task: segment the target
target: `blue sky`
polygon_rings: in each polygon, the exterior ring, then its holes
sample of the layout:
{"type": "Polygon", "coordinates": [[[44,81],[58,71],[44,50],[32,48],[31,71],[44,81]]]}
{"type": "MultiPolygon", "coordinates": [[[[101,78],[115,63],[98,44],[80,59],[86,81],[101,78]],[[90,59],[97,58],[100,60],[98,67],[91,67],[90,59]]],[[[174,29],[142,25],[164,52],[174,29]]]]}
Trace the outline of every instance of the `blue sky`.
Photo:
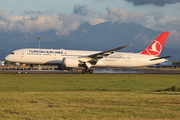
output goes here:
{"type": "Polygon", "coordinates": [[[141,24],[151,29],[162,31],[171,31],[170,38],[170,42],[174,43],[176,47],[179,47],[180,29],[180,0],[119,0],[0,0],[0,31],[13,32],[17,32],[30,33],[47,31],[53,29],[55,30],[57,35],[68,35],[69,32],[78,28],[79,25],[84,22],[88,22],[93,25],[105,22],[117,22],[117,21],[121,23],[125,22],[130,23],[130,22],[137,23],[141,24]]]}
{"type": "MultiPolygon", "coordinates": [[[[141,12],[139,13],[145,14],[149,12],[154,10],[163,11],[168,15],[172,14],[176,14],[179,12],[180,8],[180,3],[171,4],[167,4],[164,6],[156,6],[152,4],[136,6],[134,6],[132,2],[128,2],[124,0],[64,0],[66,1],[62,0],[0,0],[0,9],[6,11],[7,16],[12,15],[25,15],[24,11],[48,11],[50,15],[51,14],[56,14],[61,13],[72,14],[74,5],[79,4],[84,5],[89,9],[91,9],[100,13],[105,13],[107,12],[106,9],[107,6],[112,6],[118,9],[119,8],[121,8],[128,12],[133,12],[131,11],[137,12],[141,12]]],[[[137,0],[133,0],[135,1],[137,0]]]]}
{"type": "MultiPolygon", "coordinates": [[[[57,14],[60,13],[64,13],[71,14],[73,10],[74,5],[79,4],[88,6],[86,7],[88,8],[101,13],[105,13],[107,12],[106,9],[107,6],[112,6],[116,8],[121,8],[127,11],[128,12],[130,12],[135,11],[133,12],[147,13],[155,9],[161,11],[162,9],[165,13],[169,14],[173,14],[173,13],[177,14],[179,12],[180,8],[180,1],[178,4],[178,2],[174,4],[167,4],[164,6],[158,6],[151,4],[144,5],[134,6],[132,2],[128,2],[125,0],[64,0],[66,1],[62,0],[0,0],[0,9],[6,11],[7,13],[7,15],[24,15],[24,11],[49,11],[49,13],[57,14]]],[[[163,1],[165,0],[161,0],[159,1],[163,1]]],[[[137,0],[133,0],[135,1],[137,0]]]]}

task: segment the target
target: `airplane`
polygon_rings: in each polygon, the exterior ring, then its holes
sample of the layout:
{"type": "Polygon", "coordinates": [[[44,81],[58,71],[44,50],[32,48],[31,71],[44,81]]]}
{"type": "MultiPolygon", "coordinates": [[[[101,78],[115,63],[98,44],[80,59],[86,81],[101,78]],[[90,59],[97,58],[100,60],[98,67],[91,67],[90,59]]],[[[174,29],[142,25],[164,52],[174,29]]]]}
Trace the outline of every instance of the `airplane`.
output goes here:
{"type": "Polygon", "coordinates": [[[146,49],[139,53],[115,52],[122,49],[131,45],[131,44],[123,46],[117,47],[117,48],[105,51],[88,51],[76,50],[54,49],[50,49],[30,48],[20,49],[13,51],[8,55],[5,58],[7,61],[28,64],[41,64],[54,65],[58,65],[58,69],[61,70],[68,70],[79,67],[85,67],[82,71],[83,74],[88,73],[92,74],[93,72],[92,67],[115,67],[128,68],[146,66],[160,63],[168,61],[166,58],[171,57],[171,56],[160,57],[160,54],[164,46],[166,40],[168,36],[169,32],[163,32],[160,36],[151,43],[146,49]]]}
{"type": "Polygon", "coordinates": [[[149,67],[153,67],[158,68],[163,67],[167,68],[165,67],[173,67],[173,65],[171,61],[167,61],[162,63],[151,65],[147,66],[149,67]]]}

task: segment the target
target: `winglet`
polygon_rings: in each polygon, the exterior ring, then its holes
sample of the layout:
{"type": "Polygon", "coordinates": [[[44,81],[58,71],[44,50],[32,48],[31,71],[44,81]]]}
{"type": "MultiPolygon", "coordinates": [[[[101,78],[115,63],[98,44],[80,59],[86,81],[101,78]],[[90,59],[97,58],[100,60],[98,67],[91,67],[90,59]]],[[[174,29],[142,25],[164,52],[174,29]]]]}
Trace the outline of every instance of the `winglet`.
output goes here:
{"type": "Polygon", "coordinates": [[[154,56],[159,57],[162,50],[166,41],[166,39],[168,36],[169,32],[164,32],[156,39],[142,52],[139,54],[150,55],[154,56]]]}

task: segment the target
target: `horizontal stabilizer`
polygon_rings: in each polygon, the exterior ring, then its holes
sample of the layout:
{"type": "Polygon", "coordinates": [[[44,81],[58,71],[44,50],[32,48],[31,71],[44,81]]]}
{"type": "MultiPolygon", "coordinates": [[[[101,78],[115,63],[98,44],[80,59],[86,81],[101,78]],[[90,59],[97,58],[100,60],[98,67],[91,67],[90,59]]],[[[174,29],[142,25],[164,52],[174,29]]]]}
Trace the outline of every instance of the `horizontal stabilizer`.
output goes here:
{"type": "Polygon", "coordinates": [[[158,59],[163,59],[168,58],[173,56],[164,56],[166,57],[161,57],[152,59],[149,61],[160,60],[158,59]]]}

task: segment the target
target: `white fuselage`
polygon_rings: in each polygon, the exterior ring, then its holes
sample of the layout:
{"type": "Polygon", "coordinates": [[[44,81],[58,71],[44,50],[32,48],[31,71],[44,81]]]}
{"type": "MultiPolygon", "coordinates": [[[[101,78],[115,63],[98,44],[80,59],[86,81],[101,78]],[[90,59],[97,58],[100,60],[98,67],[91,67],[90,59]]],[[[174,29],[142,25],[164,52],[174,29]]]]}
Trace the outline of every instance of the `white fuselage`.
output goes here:
{"type": "MultiPolygon", "coordinates": [[[[55,49],[39,49],[30,48],[26,49],[22,49],[16,50],[9,54],[5,59],[8,61],[20,63],[33,64],[46,64],[57,65],[61,65],[62,63],[63,58],[77,58],[82,57],[93,54],[101,52],[102,51],[87,51],[73,50],[55,49]]],[[[157,57],[146,55],[141,54],[137,53],[129,53],[119,52],[115,52],[115,53],[101,59],[94,65],[92,66],[101,67],[134,67],[145,66],[149,65],[156,64],[167,61],[166,59],[162,59],[156,60],[151,61],[151,59],[157,58],[157,57]]]]}

